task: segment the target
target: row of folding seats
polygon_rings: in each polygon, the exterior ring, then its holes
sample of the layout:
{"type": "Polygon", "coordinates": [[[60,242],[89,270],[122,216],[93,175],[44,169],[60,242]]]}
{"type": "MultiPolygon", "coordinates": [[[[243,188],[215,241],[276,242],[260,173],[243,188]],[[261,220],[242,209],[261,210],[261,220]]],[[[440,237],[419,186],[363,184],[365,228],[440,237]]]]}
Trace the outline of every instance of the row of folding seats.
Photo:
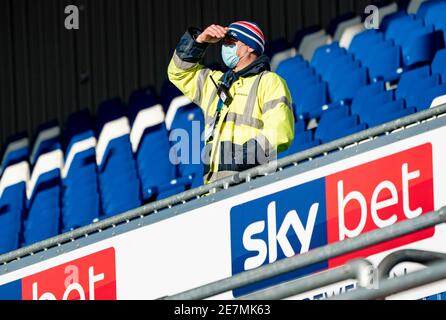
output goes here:
{"type": "MultiPolygon", "coordinates": [[[[200,157],[192,159],[197,163],[189,165],[189,159],[179,164],[175,164],[176,157],[188,152],[191,139],[200,139],[203,120],[200,109],[194,105],[177,90],[167,85],[163,102],[167,107],[163,107],[152,88],[146,88],[135,91],[129,99],[128,109],[118,97],[100,104],[94,119],[86,109],[69,116],[62,131],[57,122],[50,122],[39,127],[33,141],[31,153],[27,135],[23,134],[10,138],[4,149],[0,173],[0,254],[5,252],[46,239],[53,236],[129,210],[151,201],[158,200],[202,184],[203,165],[200,157]],[[170,142],[169,133],[179,132],[180,145],[170,148],[176,141],[170,142]]],[[[203,143],[193,143],[198,148],[202,148],[203,143]]]]}
{"type": "MultiPolygon", "coordinates": [[[[353,36],[346,50],[336,42],[321,46],[314,51],[310,64],[300,55],[281,61],[276,72],[287,81],[296,107],[297,124],[304,124],[304,131],[296,133],[295,140],[291,148],[281,156],[285,156],[301,150],[389,121],[444,102],[445,89],[442,81],[445,65],[444,50],[437,51],[444,45],[439,37],[444,33],[435,33],[432,27],[425,24],[422,18],[399,11],[393,8],[386,17],[382,17],[382,30],[362,30],[353,36]],[[310,118],[318,119],[317,129],[307,131],[306,127],[310,118]],[[411,26],[402,26],[403,34],[396,27],[402,19],[411,26]],[[391,82],[398,83],[398,90],[386,90],[391,82]],[[432,65],[411,70],[421,64],[429,64],[432,60],[432,65]],[[425,79],[417,74],[425,72],[425,79]],[[336,126],[328,125],[336,120],[336,126]],[[413,81],[419,81],[415,86],[413,81]]],[[[421,10],[427,4],[421,4],[421,10]]]]}

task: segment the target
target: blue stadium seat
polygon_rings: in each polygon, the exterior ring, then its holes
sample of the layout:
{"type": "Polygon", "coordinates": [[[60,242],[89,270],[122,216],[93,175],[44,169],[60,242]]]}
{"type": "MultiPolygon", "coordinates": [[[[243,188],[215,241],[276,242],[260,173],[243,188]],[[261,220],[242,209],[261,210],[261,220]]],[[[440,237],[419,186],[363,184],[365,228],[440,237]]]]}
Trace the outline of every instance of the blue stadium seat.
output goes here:
{"type": "Polygon", "coordinates": [[[417,12],[417,16],[424,19],[428,16],[430,12],[435,11],[439,5],[445,1],[443,0],[430,0],[422,3],[417,12]]]}
{"type": "Polygon", "coordinates": [[[440,30],[443,31],[443,38],[446,43],[446,19],[444,19],[444,18],[446,11],[446,1],[441,1],[443,2],[440,2],[435,6],[433,10],[429,10],[426,14],[424,18],[426,24],[429,24],[434,25],[436,30],[440,30]]]}
{"type": "Polygon", "coordinates": [[[394,100],[394,91],[382,91],[384,92],[379,92],[369,96],[363,99],[355,99],[351,107],[351,112],[358,115],[362,116],[366,113],[370,112],[374,112],[376,106],[391,102],[394,100]]]}
{"type": "Polygon", "coordinates": [[[337,101],[347,99],[352,99],[358,89],[367,85],[368,81],[368,73],[366,68],[351,69],[351,67],[344,68],[346,69],[341,69],[339,74],[342,74],[342,77],[331,83],[329,87],[330,91],[330,97],[332,101],[337,101]]]}
{"type": "Polygon", "coordinates": [[[430,108],[432,103],[434,99],[441,96],[446,95],[446,84],[440,84],[442,85],[438,85],[418,91],[419,93],[415,100],[414,105],[418,111],[430,108]]]}
{"type": "Polygon", "coordinates": [[[372,83],[380,80],[389,81],[393,81],[398,79],[402,71],[401,48],[398,46],[393,45],[392,41],[388,40],[385,41],[368,48],[369,52],[361,59],[364,65],[369,68],[369,72],[372,83]]]}
{"type": "Polygon", "coordinates": [[[191,187],[194,188],[202,185],[203,181],[204,169],[203,160],[201,156],[204,148],[204,143],[202,135],[204,128],[204,120],[203,113],[199,107],[194,104],[190,103],[179,108],[171,104],[166,115],[166,124],[170,129],[171,141],[170,158],[177,159],[174,164],[178,164],[178,171],[177,178],[188,177],[192,182],[191,187]]]}
{"type": "Polygon", "coordinates": [[[360,124],[358,115],[353,115],[339,120],[334,123],[327,123],[323,125],[319,125],[316,129],[315,136],[316,139],[320,139],[324,143],[329,142],[350,134],[363,130],[367,128],[366,124],[360,124]]]}
{"type": "Polygon", "coordinates": [[[97,137],[96,156],[96,161],[98,168],[99,182],[103,213],[106,217],[118,214],[142,205],[140,189],[140,183],[138,179],[135,162],[133,155],[129,136],[130,132],[130,128],[128,119],[125,115],[124,106],[119,98],[115,98],[104,102],[99,106],[96,117],[96,133],[97,137]]]}
{"type": "Polygon", "coordinates": [[[27,161],[29,154],[28,140],[25,135],[19,134],[8,139],[3,155],[2,163],[3,165],[3,171],[0,180],[0,255],[18,248],[21,242],[20,238],[22,227],[22,220],[26,207],[26,188],[30,174],[29,165],[27,161]]]}
{"type": "Polygon", "coordinates": [[[438,51],[435,56],[432,63],[431,68],[432,74],[439,74],[441,77],[442,83],[446,83],[446,49],[441,49],[443,50],[438,51]]]}
{"type": "Polygon", "coordinates": [[[130,122],[132,127],[130,137],[140,179],[142,188],[144,201],[159,200],[168,193],[172,194],[179,193],[185,190],[187,185],[191,183],[189,177],[181,179],[176,179],[176,168],[169,158],[170,143],[167,129],[165,123],[165,113],[153,88],[147,87],[133,92],[129,99],[128,113],[130,122]]]}
{"type": "Polygon", "coordinates": [[[406,40],[403,40],[402,46],[403,62],[405,66],[410,66],[422,63],[430,63],[439,49],[444,48],[443,31],[434,31],[433,26],[426,26],[421,28],[410,30],[408,30],[408,35],[406,40]]]}
{"type": "Polygon", "coordinates": [[[326,82],[320,82],[302,91],[301,98],[295,101],[296,105],[296,109],[299,115],[306,115],[303,117],[309,117],[311,118],[320,116],[323,110],[323,106],[328,103],[328,88],[326,82]]]}
{"type": "Polygon", "coordinates": [[[363,104],[365,104],[368,99],[372,96],[385,91],[385,83],[382,81],[378,81],[380,82],[373,83],[367,86],[365,86],[359,89],[353,98],[352,102],[351,103],[351,108],[350,108],[352,113],[359,113],[360,110],[363,104]]]}
{"type": "Polygon", "coordinates": [[[371,122],[367,124],[371,127],[388,122],[394,120],[407,116],[416,112],[416,108],[410,107],[412,108],[406,108],[399,110],[394,111],[381,114],[375,113],[369,121],[371,122]]]}
{"type": "Polygon", "coordinates": [[[409,13],[405,10],[401,8],[397,11],[384,17],[381,22],[380,25],[380,30],[381,30],[385,33],[389,27],[399,19],[406,17],[408,14],[409,13]]]}
{"type": "Polygon", "coordinates": [[[370,30],[366,30],[358,34],[354,37],[348,50],[350,53],[354,54],[355,58],[362,60],[369,54],[370,49],[376,45],[382,43],[384,40],[384,34],[373,29],[370,30]]]}
{"type": "Polygon", "coordinates": [[[32,167],[32,172],[27,191],[27,212],[24,224],[24,235],[23,242],[25,246],[57,235],[60,231],[60,218],[61,208],[60,204],[61,194],[61,171],[63,167],[63,154],[60,139],[60,128],[56,122],[50,122],[39,127],[34,144],[30,159],[30,163],[32,167]]]}
{"type": "Polygon", "coordinates": [[[332,110],[328,110],[322,114],[318,125],[323,125],[321,126],[328,125],[333,124],[333,123],[349,116],[350,111],[348,106],[344,105],[342,105],[337,108],[332,110]]]}
{"type": "Polygon", "coordinates": [[[320,47],[316,50],[311,61],[311,65],[315,68],[318,73],[322,74],[331,64],[331,60],[337,57],[341,56],[346,55],[346,51],[344,48],[340,48],[337,42],[320,47]]]}
{"type": "Polygon", "coordinates": [[[95,150],[97,141],[94,132],[92,120],[89,111],[85,109],[79,112],[70,115],[66,122],[64,133],[64,147],[65,161],[62,173],[63,199],[62,197],[62,227],[64,232],[89,224],[99,217],[100,213],[100,202],[95,150]]]}
{"type": "Polygon", "coordinates": [[[330,63],[326,65],[324,69],[318,71],[322,79],[326,81],[336,78],[333,73],[338,73],[339,77],[337,79],[342,78],[339,74],[340,70],[349,68],[352,69],[356,69],[360,67],[360,61],[354,61],[354,57],[351,53],[347,53],[339,56],[333,56],[329,61],[330,63]]]}
{"type": "Polygon", "coordinates": [[[27,161],[29,158],[29,141],[28,136],[26,132],[21,132],[11,136],[7,139],[2,152],[2,161],[0,167],[0,176],[6,167],[25,160],[27,161]]]}
{"type": "Polygon", "coordinates": [[[279,75],[283,78],[288,81],[294,78],[294,75],[298,73],[302,70],[308,69],[309,65],[307,61],[303,60],[302,56],[301,55],[297,55],[293,57],[282,61],[278,66],[276,72],[279,75]]]}
{"type": "Polygon", "coordinates": [[[422,20],[418,19],[415,15],[411,14],[405,14],[407,15],[402,15],[394,17],[389,23],[386,28],[384,34],[386,39],[395,39],[399,40],[401,36],[408,32],[412,28],[417,25],[422,25],[422,20]]]}
{"type": "Polygon", "coordinates": [[[416,86],[416,83],[421,80],[430,76],[430,66],[425,66],[419,68],[404,72],[401,76],[396,91],[396,99],[404,98],[411,91],[413,86],[416,86]]]}
{"type": "Polygon", "coordinates": [[[386,122],[386,115],[392,113],[398,112],[405,109],[405,100],[401,99],[382,104],[375,105],[373,109],[367,112],[363,112],[360,116],[361,123],[367,123],[371,127],[375,126],[382,123],[386,122]]]}
{"type": "MultiPolygon", "coordinates": [[[[440,84],[440,76],[437,74],[433,74],[435,75],[430,76],[415,83],[411,89],[404,98],[408,107],[416,107],[417,109],[421,107],[419,103],[420,103],[420,97],[423,97],[426,91],[427,90],[436,86],[440,84]]],[[[431,105],[429,104],[427,108],[431,105]]],[[[424,102],[422,105],[424,106],[424,102]]]]}

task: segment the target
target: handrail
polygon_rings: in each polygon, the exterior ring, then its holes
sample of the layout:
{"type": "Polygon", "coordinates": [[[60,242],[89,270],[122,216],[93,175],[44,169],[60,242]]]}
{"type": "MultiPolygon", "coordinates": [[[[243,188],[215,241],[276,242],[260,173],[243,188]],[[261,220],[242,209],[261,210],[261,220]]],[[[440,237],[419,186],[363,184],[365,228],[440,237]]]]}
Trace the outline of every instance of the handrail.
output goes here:
{"type": "Polygon", "coordinates": [[[446,262],[443,261],[434,263],[428,267],[418,271],[413,272],[403,276],[379,282],[379,286],[376,288],[359,288],[337,296],[332,297],[327,300],[362,300],[383,299],[389,296],[415,288],[429,284],[438,281],[446,279],[446,262]]]}
{"type": "Polygon", "coordinates": [[[232,185],[241,183],[243,181],[248,182],[253,178],[270,174],[278,170],[276,168],[282,168],[293,165],[297,165],[301,161],[308,160],[321,155],[325,155],[334,150],[341,150],[346,147],[398,129],[436,117],[442,114],[446,114],[446,104],[434,108],[425,110],[414,114],[356,133],[310,149],[305,150],[278,160],[238,173],[232,176],[221,179],[207,185],[201,186],[161,200],[130,210],[126,212],[97,222],[77,229],[7,253],[0,256],[0,264],[5,264],[12,261],[43,250],[60,245],[99,231],[114,227],[117,225],[128,222],[176,205],[181,204],[209,193],[214,193],[221,189],[226,189],[232,185]]]}
{"type": "Polygon", "coordinates": [[[359,259],[357,260],[353,260],[344,265],[343,266],[321,272],[276,285],[238,298],[235,300],[276,300],[290,297],[315,289],[347,280],[357,280],[359,287],[369,287],[373,282],[373,266],[367,259],[359,259]]]}
{"type": "Polygon", "coordinates": [[[446,254],[444,253],[421,250],[409,249],[404,249],[392,253],[385,257],[379,264],[377,268],[377,277],[379,281],[386,280],[389,276],[390,271],[396,266],[401,263],[406,262],[412,262],[424,265],[432,264],[432,263],[440,261],[446,261],[446,254]]]}
{"type": "Polygon", "coordinates": [[[384,228],[371,231],[360,235],[354,238],[348,239],[314,249],[308,252],[288,258],[247,271],[235,275],[203,286],[170,296],[163,298],[167,300],[193,300],[209,298],[225,292],[261,281],[320,262],[352,252],[405,235],[431,227],[446,222],[446,206],[439,210],[431,212],[410,220],[406,220],[384,228]]]}

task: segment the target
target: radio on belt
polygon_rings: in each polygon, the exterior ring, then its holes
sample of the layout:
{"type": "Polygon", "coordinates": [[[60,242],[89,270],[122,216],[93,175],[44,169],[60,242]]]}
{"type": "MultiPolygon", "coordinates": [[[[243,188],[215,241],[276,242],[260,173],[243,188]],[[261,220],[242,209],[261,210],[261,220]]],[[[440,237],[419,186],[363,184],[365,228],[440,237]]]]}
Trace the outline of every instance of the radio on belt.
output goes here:
{"type": "Polygon", "coordinates": [[[215,86],[217,90],[217,94],[223,103],[228,106],[231,104],[233,99],[230,93],[229,92],[229,88],[228,88],[222,83],[219,85],[218,86],[212,77],[211,75],[210,77],[215,86]]]}

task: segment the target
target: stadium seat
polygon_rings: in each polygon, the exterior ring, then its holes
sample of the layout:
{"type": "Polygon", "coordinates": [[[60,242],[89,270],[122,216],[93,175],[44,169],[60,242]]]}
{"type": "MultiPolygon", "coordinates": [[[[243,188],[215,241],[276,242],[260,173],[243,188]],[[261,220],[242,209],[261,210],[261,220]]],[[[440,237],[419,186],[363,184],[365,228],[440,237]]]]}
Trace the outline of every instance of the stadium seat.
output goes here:
{"type": "MultiPolygon", "coordinates": [[[[446,95],[446,84],[440,84],[442,85],[438,85],[428,88],[424,90],[418,90],[419,94],[416,99],[414,105],[418,111],[422,110],[427,109],[434,106],[433,102],[434,102],[435,99],[443,96],[446,95]]],[[[437,105],[438,101],[434,103],[437,105]]]]}
{"type": "Polygon", "coordinates": [[[305,118],[309,117],[311,118],[320,116],[323,110],[323,106],[328,103],[328,92],[327,85],[325,82],[321,82],[302,90],[301,97],[302,98],[295,102],[298,115],[304,115],[305,118]]]}
{"type": "Polygon", "coordinates": [[[137,207],[142,204],[140,190],[140,185],[137,174],[135,162],[133,155],[129,136],[130,132],[130,128],[128,119],[125,115],[124,106],[119,98],[116,98],[102,102],[98,109],[96,119],[96,134],[97,138],[96,155],[96,161],[98,168],[99,182],[103,213],[106,217],[121,213],[137,207]]]}
{"type": "Polygon", "coordinates": [[[432,25],[408,31],[409,37],[406,39],[402,39],[402,45],[403,62],[405,66],[410,66],[422,63],[430,63],[439,49],[444,48],[443,31],[434,31],[432,25]]]}
{"type": "Polygon", "coordinates": [[[357,59],[361,60],[369,54],[370,48],[374,47],[375,45],[380,43],[384,41],[384,37],[383,33],[377,31],[372,29],[373,30],[367,30],[363,32],[357,34],[352,40],[348,51],[354,55],[357,59]]]}
{"type": "Polygon", "coordinates": [[[320,140],[324,143],[326,143],[357,132],[363,130],[367,128],[366,124],[359,124],[359,117],[356,115],[343,118],[337,121],[335,125],[332,123],[328,123],[325,125],[319,125],[316,130],[315,134],[315,138],[320,140]]]}
{"type": "Polygon", "coordinates": [[[350,111],[348,106],[344,105],[332,110],[327,111],[322,114],[318,125],[324,126],[325,125],[329,125],[335,123],[336,123],[336,121],[340,120],[349,116],[350,111]]]}
{"type": "Polygon", "coordinates": [[[432,74],[439,74],[441,77],[442,83],[446,83],[446,49],[441,49],[443,50],[438,51],[435,56],[432,63],[431,68],[432,74]]]}
{"type": "Polygon", "coordinates": [[[375,96],[381,93],[385,92],[385,83],[382,81],[374,83],[373,83],[367,86],[360,88],[355,95],[351,103],[351,112],[354,114],[358,114],[360,111],[363,105],[365,105],[370,98],[375,96]]]}
{"type": "Polygon", "coordinates": [[[61,194],[61,173],[63,166],[63,154],[60,139],[61,131],[59,125],[55,122],[50,122],[39,127],[37,131],[36,137],[30,159],[30,163],[32,167],[32,172],[27,189],[27,211],[24,223],[24,229],[23,242],[25,246],[57,235],[60,231],[60,218],[61,208],[60,204],[61,194]]]}
{"type": "Polygon", "coordinates": [[[95,150],[97,142],[94,132],[92,120],[89,111],[85,109],[79,112],[70,115],[66,122],[64,133],[64,150],[65,158],[64,167],[62,171],[62,184],[63,188],[62,207],[62,213],[63,231],[68,231],[91,223],[100,216],[100,202],[95,150]]]}
{"type": "Polygon", "coordinates": [[[390,40],[386,40],[377,44],[373,45],[371,49],[369,47],[369,52],[361,60],[366,67],[368,67],[370,76],[372,83],[381,80],[388,82],[397,80],[402,72],[401,49],[399,46],[395,46],[390,40]]]}
{"type": "Polygon", "coordinates": [[[406,103],[408,107],[415,107],[419,110],[418,108],[429,108],[430,105],[433,99],[430,100],[428,104],[426,104],[426,100],[421,100],[419,99],[425,97],[426,91],[430,89],[435,87],[440,84],[440,77],[437,73],[424,79],[420,80],[413,84],[410,91],[404,96],[406,103]],[[421,101],[423,103],[420,105],[421,101]]]}
{"type": "Polygon", "coordinates": [[[344,56],[346,53],[345,49],[339,47],[338,43],[334,43],[322,46],[318,48],[315,52],[311,61],[311,66],[314,67],[317,72],[321,74],[327,69],[331,62],[331,60],[340,56],[344,56]]]}
{"type": "Polygon", "coordinates": [[[376,113],[372,115],[372,116],[368,123],[369,127],[372,127],[381,124],[407,116],[416,112],[416,108],[410,107],[412,108],[406,108],[394,111],[381,114],[376,113]]]}
{"type": "Polygon", "coordinates": [[[343,76],[333,81],[329,86],[330,92],[330,97],[332,101],[337,101],[345,99],[350,99],[354,96],[358,89],[367,85],[368,81],[368,74],[367,69],[363,68],[353,69],[350,67],[344,67],[344,69],[340,69],[339,74],[343,76]]]}
{"type": "Polygon", "coordinates": [[[179,193],[185,190],[186,186],[191,183],[189,178],[180,180],[176,179],[176,168],[169,158],[170,143],[165,123],[165,113],[152,87],[147,87],[133,92],[129,99],[128,113],[130,122],[132,127],[130,135],[130,139],[132,146],[132,150],[135,155],[136,163],[143,193],[143,197],[144,201],[159,199],[168,193],[179,193]]]}
{"type": "Polygon", "coordinates": [[[191,188],[197,187],[203,184],[203,177],[204,165],[200,155],[204,148],[204,142],[201,136],[204,129],[204,120],[203,113],[199,107],[194,104],[169,82],[164,83],[161,93],[161,101],[166,112],[165,124],[170,133],[170,139],[171,144],[170,155],[171,159],[176,159],[175,163],[178,169],[176,175],[178,179],[184,179],[181,177],[189,177],[192,181],[191,188]],[[180,150],[189,152],[181,154],[180,150]],[[200,153],[195,151],[200,149],[200,153]]]}
{"type": "MultiPolygon", "coordinates": [[[[175,115],[172,116],[171,129],[171,139],[170,159],[177,159],[175,163],[178,164],[178,169],[177,178],[186,177],[192,181],[191,186],[193,188],[203,185],[204,165],[201,157],[204,147],[204,142],[202,138],[202,132],[204,129],[204,121],[203,114],[200,108],[193,104],[189,104],[176,111],[175,115]]],[[[169,116],[170,108],[166,118],[169,116]]]]}
{"type": "Polygon", "coordinates": [[[360,106],[358,107],[353,108],[353,105],[352,108],[352,112],[357,114],[362,117],[360,118],[366,117],[370,114],[371,114],[375,113],[375,109],[379,106],[383,105],[384,104],[392,102],[394,99],[394,91],[384,91],[369,97],[369,98],[364,100],[360,106]]]}
{"type": "Polygon", "coordinates": [[[399,99],[407,96],[412,89],[413,86],[416,86],[416,82],[422,79],[426,78],[430,76],[430,66],[425,66],[413,70],[404,72],[401,77],[398,83],[398,86],[396,90],[396,98],[399,99]]]}
{"type": "Polygon", "coordinates": [[[388,118],[387,115],[390,114],[401,111],[401,110],[405,109],[405,100],[401,99],[382,104],[375,105],[373,112],[364,112],[360,114],[360,119],[362,123],[367,123],[371,127],[375,126],[382,123],[387,122],[388,118]]]}
{"type": "Polygon", "coordinates": [[[417,16],[421,18],[425,19],[431,11],[435,11],[437,6],[444,2],[444,0],[430,0],[422,3],[419,7],[416,13],[417,16]]]}
{"type": "Polygon", "coordinates": [[[23,134],[19,134],[8,139],[5,150],[3,152],[3,157],[2,161],[3,167],[3,171],[0,180],[0,254],[2,254],[17,249],[21,243],[22,220],[26,207],[26,187],[29,180],[30,173],[28,161],[29,153],[28,138],[23,134]]]}

